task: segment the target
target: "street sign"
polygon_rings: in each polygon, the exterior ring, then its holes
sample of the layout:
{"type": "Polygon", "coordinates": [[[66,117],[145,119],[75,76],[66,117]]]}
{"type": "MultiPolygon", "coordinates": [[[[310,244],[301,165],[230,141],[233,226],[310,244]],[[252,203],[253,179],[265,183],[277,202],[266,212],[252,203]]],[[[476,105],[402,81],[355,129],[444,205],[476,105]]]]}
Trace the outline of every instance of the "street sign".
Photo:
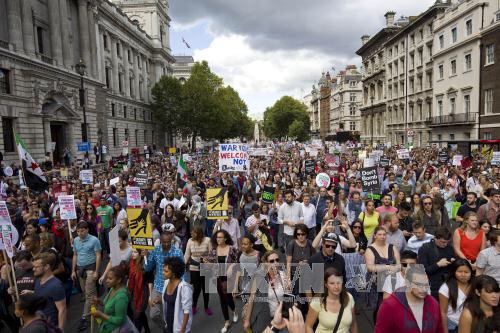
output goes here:
{"type": "Polygon", "coordinates": [[[81,142],[77,143],[77,148],[79,152],[86,152],[90,151],[90,143],[88,142],[81,142]]]}

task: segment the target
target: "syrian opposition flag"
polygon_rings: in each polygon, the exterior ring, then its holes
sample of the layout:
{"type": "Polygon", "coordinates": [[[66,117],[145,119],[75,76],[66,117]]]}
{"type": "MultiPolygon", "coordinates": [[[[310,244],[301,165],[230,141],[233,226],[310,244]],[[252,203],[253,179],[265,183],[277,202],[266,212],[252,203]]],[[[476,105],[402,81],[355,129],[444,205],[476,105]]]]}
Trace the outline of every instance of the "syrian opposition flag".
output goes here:
{"type": "Polygon", "coordinates": [[[20,137],[15,133],[15,138],[19,156],[22,166],[23,173],[26,186],[33,190],[33,191],[42,192],[48,189],[48,183],[46,178],[44,175],[42,170],[27,150],[26,146],[20,137]]]}
{"type": "Polygon", "coordinates": [[[188,181],[187,167],[183,159],[182,154],[177,165],[177,178],[178,186],[182,188],[184,188],[188,181]]]}

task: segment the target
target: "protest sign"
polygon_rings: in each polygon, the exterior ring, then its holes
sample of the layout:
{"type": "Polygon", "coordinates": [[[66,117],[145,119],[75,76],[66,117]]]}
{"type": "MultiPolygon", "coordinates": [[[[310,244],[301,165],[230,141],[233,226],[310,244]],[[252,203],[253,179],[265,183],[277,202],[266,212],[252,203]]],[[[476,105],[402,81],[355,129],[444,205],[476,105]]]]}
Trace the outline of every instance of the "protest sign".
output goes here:
{"type": "Polygon", "coordinates": [[[446,164],[448,160],[448,154],[445,152],[439,152],[438,155],[438,161],[442,164],[446,164]]]}
{"type": "Polygon", "coordinates": [[[76,219],[77,217],[74,199],[74,195],[61,195],[58,197],[58,201],[60,210],[60,216],[62,220],[67,220],[76,219]]]}
{"type": "Polygon", "coordinates": [[[401,149],[397,150],[397,155],[400,160],[410,159],[410,157],[409,150],[405,148],[403,149],[401,149]]]}
{"type": "Polygon", "coordinates": [[[305,160],[305,172],[307,175],[311,175],[315,173],[315,164],[314,160],[305,160]]]}
{"type": "Polygon", "coordinates": [[[207,219],[216,219],[223,218],[227,217],[228,211],[228,194],[226,188],[209,188],[206,193],[207,195],[207,219]]]}
{"type": "Polygon", "coordinates": [[[110,186],[113,185],[115,185],[119,183],[120,179],[120,177],[114,177],[116,178],[112,178],[110,181],[110,186]]]}
{"type": "Polygon", "coordinates": [[[12,223],[11,222],[10,215],[5,201],[0,201],[0,224],[12,223]]]}
{"type": "Polygon", "coordinates": [[[390,164],[390,159],[386,157],[381,157],[379,161],[379,165],[380,167],[384,167],[384,168],[389,166],[390,164]]]}
{"type": "Polygon", "coordinates": [[[171,154],[175,154],[177,150],[176,147],[169,147],[168,151],[170,155],[171,154]]]}
{"type": "Polygon", "coordinates": [[[491,161],[491,165],[500,165],[500,151],[495,151],[494,153],[493,151],[493,156],[491,161]]]}
{"type": "Polygon", "coordinates": [[[139,187],[143,187],[143,186],[147,185],[148,181],[148,173],[145,171],[141,171],[137,173],[135,179],[136,182],[139,187]]]}
{"type": "Polygon", "coordinates": [[[264,203],[271,204],[274,202],[275,188],[271,186],[267,186],[266,184],[262,193],[262,200],[264,203]]]}
{"type": "Polygon", "coordinates": [[[154,249],[154,244],[151,223],[149,214],[149,210],[146,208],[143,209],[139,208],[128,208],[127,213],[129,221],[129,227],[132,246],[135,249],[145,249],[150,250],[154,249]]]}
{"type": "Polygon", "coordinates": [[[119,234],[120,226],[118,223],[109,233],[110,256],[110,259],[112,267],[118,266],[121,262],[121,251],[119,245],[119,234]]]}
{"type": "Polygon", "coordinates": [[[373,158],[365,158],[363,161],[363,167],[366,168],[372,167],[375,166],[375,159],[373,158]]]}
{"type": "Polygon", "coordinates": [[[321,188],[321,187],[328,188],[330,185],[331,180],[329,175],[325,173],[319,173],[316,177],[316,182],[317,186],[321,188]]]}
{"type": "Polygon", "coordinates": [[[248,152],[248,146],[244,144],[219,144],[219,172],[244,171],[250,171],[250,162],[248,152]]]}
{"type": "Polygon", "coordinates": [[[80,179],[82,183],[83,184],[88,185],[92,185],[93,183],[93,170],[81,170],[80,173],[80,179]]]}
{"type": "Polygon", "coordinates": [[[372,167],[368,168],[364,168],[360,170],[362,183],[363,191],[368,192],[368,191],[375,192],[379,192],[380,190],[380,185],[377,167],[372,167]]]}
{"type": "Polygon", "coordinates": [[[461,162],[463,158],[463,155],[454,155],[453,158],[452,162],[453,166],[461,166],[461,162]]]}
{"type": "Polygon", "coordinates": [[[186,162],[192,162],[192,157],[188,154],[183,154],[182,157],[183,155],[183,160],[186,162]]]}
{"type": "Polygon", "coordinates": [[[17,237],[17,238],[14,242],[14,229],[16,234],[17,234],[17,233],[17,229],[11,224],[3,224],[1,225],[0,226],[0,235],[1,233],[0,248],[1,248],[5,250],[9,258],[12,258],[14,254],[14,248],[13,250],[14,245],[17,241],[18,237],[18,234],[17,237]]]}
{"type": "Polygon", "coordinates": [[[66,178],[69,176],[69,173],[67,168],[62,168],[61,167],[60,172],[61,177],[66,178]]]}
{"type": "Polygon", "coordinates": [[[140,207],[142,206],[142,202],[141,197],[140,188],[138,187],[127,186],[126,189],[127,201],[127,205],[130,207],[140,207]]]}
{"type": "Polygon", "coordinates": [[[252,156],[257,156],[264,157],[268,155],[268,150],[265,148],[255,148],[253,149],[249,149],[249,155],[252,156]]]}

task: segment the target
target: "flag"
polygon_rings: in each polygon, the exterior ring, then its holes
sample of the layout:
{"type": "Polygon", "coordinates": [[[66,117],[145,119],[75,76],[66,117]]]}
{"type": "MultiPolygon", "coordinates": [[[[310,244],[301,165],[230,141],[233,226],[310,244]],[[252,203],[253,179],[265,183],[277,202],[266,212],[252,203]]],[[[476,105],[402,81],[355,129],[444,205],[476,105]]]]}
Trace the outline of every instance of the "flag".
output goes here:
{"type": "Polygon", "coordinates": [[[20,137],[19,137],[16,132],[15,136],[16,144],[18,150],[19,158],[22,164],[23,174],[26,186],[32,190],[38,192],[42,192],[48,189],[48,183],[46,178],[42,170],[27,150],[26,146],[20,137]]]}
{"type": "Polygon", "coordinates": [[[191,49],[190,45],[186,42],[186,41],[182,36],[182,42],[185,44],[187,48],[191,49]]]}
{"type": "Polygon", "coordinates": [[[178,182],[178,186],[182,188],[184,188],[187,182],[188,182],[187,167],[183,159],[182,154],[177,165],[178,182]]]}

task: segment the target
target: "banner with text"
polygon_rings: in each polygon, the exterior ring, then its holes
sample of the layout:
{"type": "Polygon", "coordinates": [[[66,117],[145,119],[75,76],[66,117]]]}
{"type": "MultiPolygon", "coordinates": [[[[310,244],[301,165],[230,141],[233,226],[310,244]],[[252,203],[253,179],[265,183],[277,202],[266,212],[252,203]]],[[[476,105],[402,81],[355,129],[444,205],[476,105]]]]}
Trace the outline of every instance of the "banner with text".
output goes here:
{"type": "Polygon", "coordinates": [[[80,173],[80,179],[82,183],[82,184],[89,185],[93,185],[93,170],[81,170],[80,173]]]}
{"type": "Polygon", "coordinates": [[[62,220],[67,220],[76,219],[77,217],[74,199],[74,195],[60,195],[58,198],[59,205],[60,209],[60,216],[62,220]]]}
{"type": "Polygon", "coordinates": [[[364,168],[360,170],[362,183],[363,191],[368,192],[373,192],[378,193],[380,190],[380,183],[377,168],[376,166],[368,168],[364,168]]]}
{"type": "Polygon", "coordinates": [[[128,207],[141,207],[142,203],[140,189],[141,188],[137,187],[127,186],[126,189],[127,199],[127,203],[128,207]]]}
{"type": "Polygon", "coordinates": [[[248,172],[250,169],[250,163],[248,151],[248,145],[244,144],[219,144],[219,172],[243,171],[248,172]]]}

